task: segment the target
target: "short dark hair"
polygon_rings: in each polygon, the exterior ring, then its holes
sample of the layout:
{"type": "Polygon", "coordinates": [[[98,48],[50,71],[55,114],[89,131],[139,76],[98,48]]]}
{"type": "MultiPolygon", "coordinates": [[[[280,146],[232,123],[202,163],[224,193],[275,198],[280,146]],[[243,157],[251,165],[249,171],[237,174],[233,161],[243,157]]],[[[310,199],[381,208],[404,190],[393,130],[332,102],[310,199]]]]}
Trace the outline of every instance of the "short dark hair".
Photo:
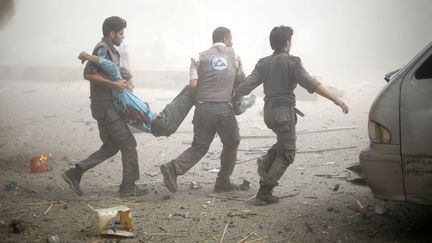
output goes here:
{"type": "Polygon", "coordinates": [[[274,27],[270,33],[270,44],[272,49],[275,50],[281,50],[285,47],[288,40],[291,40],[294,31],[293,31],[292,27],[280,25],[282,26],[278,26],[274,27]]]}
{"type": "Polygon", "coordinates": [[[103,23],[102,28],[104,37],[108,35],[109,35],[109,33],[113,31],[116,33],[126,28],[127,24],[126,20],[123,19],[123,18],[116,16],[113,16],[106,18],[103,23]]]}
{"type": "Polygon", "coordinates": [[[231,34],[231,30],[225,27],[217,27],[213,32],[212,37],[213,43],[219,42],[223,42],[225,37],[227,37],[231,34]]]}

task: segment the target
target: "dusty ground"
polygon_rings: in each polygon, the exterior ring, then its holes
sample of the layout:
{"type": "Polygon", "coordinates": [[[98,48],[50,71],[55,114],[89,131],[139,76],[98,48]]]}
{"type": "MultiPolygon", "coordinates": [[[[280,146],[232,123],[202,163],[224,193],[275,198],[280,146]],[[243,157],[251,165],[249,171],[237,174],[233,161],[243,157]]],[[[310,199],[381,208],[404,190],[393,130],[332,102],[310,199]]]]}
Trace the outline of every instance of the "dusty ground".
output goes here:
{"type": "MultiPolygon", "coordinates": [[[[190,115],[175,134],[167,138],[155,138],[148,134],[136,134],[138,145],[141,179],[138,184],[145,184],[152,190],[149,196],[121,200],[116,193],[121,177],[121,163],[119,154],[84,175],[82,185],[85,195],[81,197],[74,194],[60,176],[63,171],[96,150],[100,145],[96,123],[90,116],[87,81],[49,83],[0,81],[0,185],[0,242],[46,242],[49,236],[56,236],[63,242],[220,242],[224,231],[223,242],[290,242],[416,242],[430,239],[429,221],[432,211],[429,207],[388,202],[386,214],[374,215],[374,200],[369,187],[346,182],[346,178],[349,174],[347,167],[358,162],[358,153],[368,144],[367,131],[367,115],[370,104],[384,82],[377,84],[363,84],[342,87],[345,91],[344,98],[350,106],[350,113],[344,116],[339,108],[320,97],[317,102],[298,102],[298,106],[308,116],[299,119],[297,127],[298,135],[298,153],[295,161],[286,172],[275,192],[279,196],[287,196],[277,204],[261,207],[253,207],[246,201],[253,197],[258,188],[255,158],[274,142],[276,138],[251,138],[246,136],[265,136],[273,134],[265,128],[261,114],[262,102],[260,97],[255,107],[238,117],[242,139],[238,158],[239,162],[232,177],[237,184],[245,180],[251,181],[251,190],[210,196],[217,173],[208,171],[219,166],[218,158],[221,147],[220,139],[215,140],[207,156],[185,175],[179,178],[180,189],[173,197],[162,185],[159,165],[172,159],[189,146],[192,139],[190,115]],[[97,219],[96,213],[90,209],[89,205],[95,208],[105,208],[121,205],[131,207],[135,226],[132,231],[137,236],[131,239],[100,237],[95,234],[97,219]],[[40,154],[51,154],[49,161],[54,170],[44,173],[30,173],[29,160],[40,154]],[[14,218],[24,222],[24,231],[20,233],[11,233],[8,225],[14,218]],[[4,191],[4,184],[12,180],[20,186],[13,191],[4,191]],[[331,129],[344,126],[346,130],[299,134],[303,132],[331,129]],[[202,188],[190,189],[191,182],[199,184],[202,188]],[[360,210],[360,203],[365,209],[360,210]],[[334,150],[319,152],[328,149],[334,150]]],[[[153,110],[158,111],[176,94],[176,90],[137,89],[136,93],[150,103],[153,110]]]]}

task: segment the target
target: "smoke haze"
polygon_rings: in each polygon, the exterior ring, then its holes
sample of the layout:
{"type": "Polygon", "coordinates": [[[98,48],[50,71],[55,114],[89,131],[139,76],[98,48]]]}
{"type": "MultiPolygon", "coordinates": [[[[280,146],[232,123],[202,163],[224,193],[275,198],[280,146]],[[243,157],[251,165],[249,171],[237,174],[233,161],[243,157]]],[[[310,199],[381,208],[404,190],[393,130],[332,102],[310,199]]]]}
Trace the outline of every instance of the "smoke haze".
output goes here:
{"type": "Polygon", "coordinates": [[[15,65],[69,67],[81,67],[76,57],[81,50],[91,51],[94,46],[102,37],[101,24],[106,17],[117,15],[126,19],[128,23],[125,36],[133,69],[176,70],[188,70],[190,57],[194,56],[211,45],[211,33],[217,26],[226,26],[232,30],[234,47],[242,59],[247,72],[251,71],[259,58],[271,54],[268,38],[270,30],[277,25],[288,25],[294,28],[293,45],[291,53],[301,57],[307,70],[329,82],[348,82],[383,74],[403,65],[432,39],[432,1],[428,0],[358,0],[297,1],[285,0],[251,1],[242,0],[236,1],[221,0],[217,1],[192,0],[172,1],[168,0],[152,1],[133,0],[123,1],[102,0],[84,1],[48,0],[30,1],[20,0],[15,3],[15,14],[8,24],[0,28],[0,65],[6,66],[15,65]]]}

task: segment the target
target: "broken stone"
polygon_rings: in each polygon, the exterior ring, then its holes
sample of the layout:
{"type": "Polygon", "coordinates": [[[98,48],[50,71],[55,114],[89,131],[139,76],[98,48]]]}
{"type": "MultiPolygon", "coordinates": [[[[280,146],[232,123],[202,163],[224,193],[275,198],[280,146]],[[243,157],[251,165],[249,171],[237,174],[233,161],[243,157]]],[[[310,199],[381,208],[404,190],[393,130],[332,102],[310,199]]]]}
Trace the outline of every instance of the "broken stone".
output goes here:
{"type": "Polygon", "coordinates": [[[215,173],[219,173],[219,169],[217,168],[212,169],[208,170],[208,172],[215,173]]]}
{"type": "Polygon", "coordinates": [[[194,181],[192,182],[191,183],[189,187],[191,189],[199,189],[203,187],[198,183],[194,181]]]}
{"type": "Polygon", "coordinates": [[[334,191],[338,191],[340,186],[340,184],[335,184],[335,186],[331,189],[334,191]]]}
{"type": "Polygon", "coordinates": [[[250,182],[247,180],[243,180],[242,184],[239,186],[239,189],[242,191],[248,191],[250,188],[250,182]]]}
{"type": "Polygon", "coordinates": [[[12,233],[16,233],[17,234],[23,232],[26,228],[24,221],[21,219],[14,219],[8,224],[9,228],[12,233]]]}

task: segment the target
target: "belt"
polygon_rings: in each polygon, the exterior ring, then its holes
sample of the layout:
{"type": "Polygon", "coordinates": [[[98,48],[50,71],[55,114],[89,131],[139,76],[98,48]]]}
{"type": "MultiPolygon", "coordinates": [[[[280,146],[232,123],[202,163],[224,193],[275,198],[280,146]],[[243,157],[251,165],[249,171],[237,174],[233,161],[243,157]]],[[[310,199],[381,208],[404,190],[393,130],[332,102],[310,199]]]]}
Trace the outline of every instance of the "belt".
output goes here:
{"type": "Polygon", "coordinates": [[[292,103],[286,100],[274,100],[269,102],[271,107],[291,107],[293,106],[292,103]]]}
{"type": "MultiPolygon", "coordinates": [[[[273,100],[275,101],[270,101],[268,102],[271,108],[272,107],[291,107],[293,106],[292,103],[286,100],[273,100]]],[[[306,116],[305,115],[304,113],[295,107],[294,108],[295,113],[302,117],[306,116]]]]}

